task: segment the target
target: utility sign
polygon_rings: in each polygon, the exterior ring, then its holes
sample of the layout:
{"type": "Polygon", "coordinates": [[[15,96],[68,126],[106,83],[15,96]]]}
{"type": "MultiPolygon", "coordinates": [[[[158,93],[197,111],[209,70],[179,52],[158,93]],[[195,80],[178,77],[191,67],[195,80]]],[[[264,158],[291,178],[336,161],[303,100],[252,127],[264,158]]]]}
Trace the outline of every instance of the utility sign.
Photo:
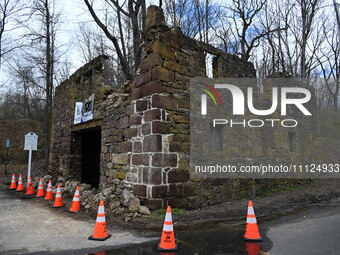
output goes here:
{"type": "Polygon", "coordinates": [[[37,148],[38,140],[38,135],[34,134],[36,133],[31,132],[25,135],[24,150],[35,150],[36,152],[37,148]]]}
{"type": "Polygon", "coordinates": [[[28,150],[29,151],[28,168],[27,180],[29,183],[29,179],[31,176],[31,170],[32,152],[33,150],[37,150],[38,139],[38,135],[32,132],[31,132],[25,135],[25,137],[24,150],[28,150]]]}
{"type": "Polygon", "coordinates": [[[10,146],[10,138],[7,138],[6,141],[6,148],[9,148],[10,146]]]}

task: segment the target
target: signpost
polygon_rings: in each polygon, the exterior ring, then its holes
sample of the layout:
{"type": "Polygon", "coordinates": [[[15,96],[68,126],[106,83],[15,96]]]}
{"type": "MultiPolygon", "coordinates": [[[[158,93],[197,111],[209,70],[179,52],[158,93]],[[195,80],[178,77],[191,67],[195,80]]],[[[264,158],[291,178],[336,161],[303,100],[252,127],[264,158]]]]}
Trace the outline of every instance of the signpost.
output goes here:
{"type": "Polygon", "coordinates": [[[7,175],[7,171],[8,159],[8,153],[10,146],[10,138],[7,138],[6,141],[6,154],[5,169],[5,175],[7,175]]]}
{"type": "Polygon", "coordinates": [[[28,172],[27,176],[28,180],[27,180],[29,183],[29,179],[31,176],[31,169],[32,151],[35,150],[36,152],[37,148],[38,140],[38,135],[32,132],[29,133],[25,135],[24,150],[28,150],[29,152],[28,168],[28,172]]]}

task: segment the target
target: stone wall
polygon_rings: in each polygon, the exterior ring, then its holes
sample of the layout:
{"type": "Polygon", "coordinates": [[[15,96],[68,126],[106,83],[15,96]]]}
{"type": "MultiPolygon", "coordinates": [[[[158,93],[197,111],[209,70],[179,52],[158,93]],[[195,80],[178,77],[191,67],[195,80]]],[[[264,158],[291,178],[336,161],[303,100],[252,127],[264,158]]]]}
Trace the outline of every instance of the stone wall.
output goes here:
{"type": "Polygon", "coordinates": [[[52,139],[51,160],[51,166],[52,172],[57,171],[56,173],[65,177],[79,179],[81,166],[80,163],[81,152],[79,150],[80,146],[77,131],[100,126],[105,110],[105,101],[108,95],[114,91],[112,87],[105,84],[103,75],[104,71],[104,63],[108,56],[98,56],[87,64],[79,69],[67,80],[57,86],[55,93],[54,120],[52,139]],[[94,121],[92,121],[78,125],[73,125],[75,104],[77,102],[82,102],[93,94],[95,95],[94,112],[94,121]]]}
{"type": "MultiPolygon", "coordinates": [[[[255,70],[252,64],[208,45],[187,37],[177,27],[171,28],[165,25],[163,11],[155,6],[150,6],[147,13],[146,28],[143,35],[143,57],[137,72],[135,81],[124,84],[120,90],[115,91],[103,80],[103,56],[97,58],[80,69],[66,81],[59,86],[56,91],[54,137],[52,153],[52,170],[62,175],[68,180],[79,180],[81,171],[81,145],[77,136],[77,131],[101,127],[100,182],[100,190],[111,187],[118,198],[124,190],[130,191],[140,199],[142,203],[152,209],[163,208],[170,204],[175,207],[196,208],[237,198],[246,197],[256,189],[263,190],[277,184],[277,181],[265,182],[240,179],[231,180],[219,179],[206,180],[200,179],[190,179],[189,163],[190,122],[189,79],[195,77],[204,77],[206,73],[205,53],[213,54],[213,77],[255,77],[255,70]],[[94,92],[95,95],[95,115],[94,120],[73,126],[74,105],[76,101],[82,101],[94,92]]],[[[285,182],[278,182],[284,186],[285,182]]]]}

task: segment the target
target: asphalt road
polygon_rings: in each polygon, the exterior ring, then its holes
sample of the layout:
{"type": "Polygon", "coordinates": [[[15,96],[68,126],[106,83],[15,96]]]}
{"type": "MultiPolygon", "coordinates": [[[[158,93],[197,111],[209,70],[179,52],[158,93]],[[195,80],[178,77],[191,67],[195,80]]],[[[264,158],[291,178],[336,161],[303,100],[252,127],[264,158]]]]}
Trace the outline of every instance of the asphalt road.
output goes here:
{"type": "Polygon", "coordinates": [[[57,252],[64,254],[63,250],[76,250],[83,249],[90,250],[97,247],[112,247],[122,245],[129,243],[138,243],[150,240],[150,238],[135,237],[127,231],[119,229],[109,229],[109,233],[113,236],[105,242],[91,241],[87,239],[93,232],[95,219],[91,222],[82,221],[76,219],[76,215],[63,216],[54,209],[35,203],[31,203],[25,199],[20,199],[19,194],[15,194],[15,191],[6,191],[0,190],[0,254],[29,254],[33,252],[41,252],[41,254],[47,254],[57,252]]]}
{"type": "MultiPolygon", "coordinates": [[[[0,254],[94,254],[99,251],[104,250],[106,255],[144,255],[159,254],[156,249],[162,227],[161,225],[159,233],[154,233],[156,237],[152,239],[133,236],[129,232],[118,229],[111,229],[108,231],[114,235],[104,242],[88,241],[87,237],[92,234],[94,223],[76,220],[74,216],[64,217],[52,210],[36,203],[31,203],[23,199],[19,199],[17,195],[6,192],[0,190],[0,254]]],[[[258,218],[259,228],[264,241],[259,244],[260,255],[340,255],[340,201],[323,206],[314,207],[310,209],[302,210],[298,213],[288,215],[281,217],[258,218]]],[[[194,228],[196,230],[177,231],[175,222],[175,232],[179,250],[175,255],[230,255],[235,254],[258,255],[254,253],[248,253],[249,246],[242,239],[245,223],[243,221],[232,223],[220,222],[215,224],[203,225],[200,229],[194,228]]]]}
{"type": "MultiPolygon", "coordinates": [[[[260,231],[264,241],[260,243],[250,244],[251,245],[259,245],[258,249],[259,253],[253,253],[254,249],[249,248],[250,246],[241,239],[244,232],[244,224],[233,226],[227,226],[223,223],[208,227],[200,231],[189,231],[181,232],[177,231],[176,236],[179,249],[178,253],[166,253],[172,255],[234,255],[238,254],[251,255],[340,255],[340,204],[334,204],[326,206],[303,210],[298,213],[274,219],[258,219],[260,231]]],[[[106,251],[105,255],[126,255],[167,254],[157,252],[156,248],[158,242],[152,241],[147,243],[116,249],[106,251]]]]}
{"type": "Polygon", "coordinates": [[[262,245],[262,250],[267,251],[272,255],[321,255],[325,254],[330,255],[340,255],[340,206],[334,205],[320,208],[316,208],[294,215],[290,215],[264,225],[266,233],[265,239],[262,245]]]}

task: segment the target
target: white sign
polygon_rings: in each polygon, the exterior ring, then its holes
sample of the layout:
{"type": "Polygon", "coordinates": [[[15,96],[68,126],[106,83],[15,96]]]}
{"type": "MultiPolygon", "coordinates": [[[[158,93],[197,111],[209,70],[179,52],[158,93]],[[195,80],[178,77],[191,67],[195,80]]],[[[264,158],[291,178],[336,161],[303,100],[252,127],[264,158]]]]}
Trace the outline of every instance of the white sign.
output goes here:
{"type": "Polygon", "coordinates": [[[31,132],[25,135],[24,150],[37,150],[38,139],[38,135],[34,134],[36,133],[31,132]]]}
{"type": "Polygon", "coordinates": [[[93,119],[94,99],[94,94],[93,94],[84,102],[76,102],[75,109],[74,124],[78,124],[93,119]]]}
{"type": "Polygon", "coordinates": [[[82,113],[83,103],[81,102],[76,102],[75,108],[74,123],[74,124],[78,124],[82,122],[82,113]]]}

